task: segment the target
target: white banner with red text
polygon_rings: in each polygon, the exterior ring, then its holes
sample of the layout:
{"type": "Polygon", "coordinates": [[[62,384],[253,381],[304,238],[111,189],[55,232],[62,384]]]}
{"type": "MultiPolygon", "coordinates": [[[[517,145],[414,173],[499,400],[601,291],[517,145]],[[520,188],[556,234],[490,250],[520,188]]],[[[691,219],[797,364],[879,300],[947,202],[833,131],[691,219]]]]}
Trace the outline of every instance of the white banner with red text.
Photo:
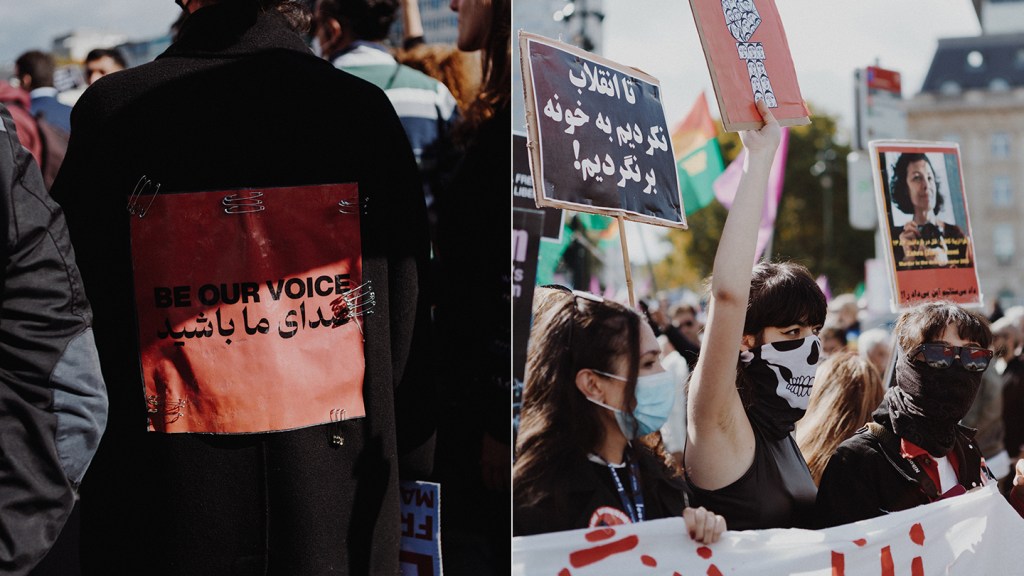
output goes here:
{"type": "Polygon", "coordinates": [[[868,520],[822,530],[780,529],[726,532],[717,543],[707,546],[694,542],[687,533],[681,517],[604,528],[575,530],[513,539],[513,575],[518,576],[662,576],[782,575],[831,576],[1024,575],[1024,521],[997,491],[994,484],[957,497],[868,520]]]}

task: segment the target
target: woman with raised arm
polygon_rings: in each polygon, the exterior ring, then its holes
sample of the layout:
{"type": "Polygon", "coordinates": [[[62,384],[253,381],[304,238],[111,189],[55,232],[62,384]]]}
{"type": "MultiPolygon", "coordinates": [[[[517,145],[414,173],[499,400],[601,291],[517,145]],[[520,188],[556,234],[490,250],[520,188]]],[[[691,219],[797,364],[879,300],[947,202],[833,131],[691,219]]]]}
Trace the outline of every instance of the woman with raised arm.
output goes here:
{"type": "Polygon", "coordinates": [[[806,408],[821,348],[816,334],[826,315],[826,299],[805,267],[794,263],[760,263],[751,268],[770,169],[780,138],[780,127],[763,101],[756,104],[766,124],[760,129],[739,134],[747,151],[743,176],[721,238],[714,263],[708,315],[701,354],[689,384],[687,442],[684,458],[688,483],[698,501],[724,516],[732,529],[740,530],[810,526],[816,487],[791,432],[806,408]]]}

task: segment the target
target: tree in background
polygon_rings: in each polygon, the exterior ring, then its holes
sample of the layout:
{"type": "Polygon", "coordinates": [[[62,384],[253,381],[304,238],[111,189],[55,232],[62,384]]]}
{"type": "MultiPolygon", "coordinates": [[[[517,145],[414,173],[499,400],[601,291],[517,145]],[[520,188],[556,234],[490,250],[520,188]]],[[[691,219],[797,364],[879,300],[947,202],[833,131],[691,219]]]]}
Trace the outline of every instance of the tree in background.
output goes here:
{"type": "MultiPolygon", "coordinates": [[[[826,275],[834,292],[852,292],[864,278],[864,260],[874,257],[874,232],[853,230],[849,225],[846,156],[850,151],[849,146],[835,143],[836,118],[828,114],[812,115],[812,124],[791,128],[783,191],[770,252],[771,259],[797,261],[807,266],[813,273],[826,275]],[[831,203],[828,197],[831,187],[831,203]]],[[[709,205],[688,217],[689,230],[669,230],[665,240],[673,245],[668,255],[654,266],[658,286],[670,289],[682,286],[699,291],[704,278],[710,273],[727,212],[716,200],[709,205]]],[[[718,138],[725,161],[730,163],[740,152],[739,135],[720,131],[718,138]]]]}

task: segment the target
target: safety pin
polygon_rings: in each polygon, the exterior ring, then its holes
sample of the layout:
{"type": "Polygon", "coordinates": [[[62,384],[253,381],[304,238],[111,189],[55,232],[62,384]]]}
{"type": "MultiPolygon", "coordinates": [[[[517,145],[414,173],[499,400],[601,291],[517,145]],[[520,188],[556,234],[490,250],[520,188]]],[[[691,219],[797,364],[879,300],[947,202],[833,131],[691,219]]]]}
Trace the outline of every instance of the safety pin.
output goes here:
{"type": "Polygon", "coordinates": [[[345,409],[341,409],[335,408],[330,411],[330,417],[332,424],[330,428],[331,432],[330,437],[330,441],[332,445],[339,447],[344,444],[344,439],[341,434],[340,427],[341,422],[345,419],[345,409]]]}
{"type": "Polygon", "coordinates": [[[168,403],[164,402],[160,402],[157,395],[146,395],[146,400],[149,414],[159,414],[161,411],[160,406],[164,405],[165,407],[162,412],[165,418],[165,424],[175,423],[183,416],[183,412],[186,401],[184,398],[168,403]],[[167,420],[165,417],[169,415],[173,415],[173,419],[167,420]]]}
{"type": "Polygon", "coordinates": [[[227,196],[222,199],[222,203],[225,207],[224,212],[228,214],[232,214],[253,213],[265,210],[266,207],[260,198],[264,195],[262,191],[251,191],[248,195],[234,194],[227,196]]]}
{"type": "Polygon", "coordinates": [[[141,197],[147,189],[151,187],[154,183],[144,175],[141,176],[128,200],[127,209],[128,213],[132,215],[136,215],[140,218],[144,217],[151,207],[161,187],[161,183],[156,183],[154,190],[149,202],[146,207],[140,210],[138,202],[141,197]]]}
{"type": "Polygon", "coordinates": [[[348,215],[360,213],[363,215],[367,215],[368,197],[355,199],[355,198],[342,199],[338,203],[338,211],[343,214],[348,214],[348,215]]]}
{"type": "MultiPolygon", "coordinates": [[[[330,305],[335,318],[344,319],[335,326],[342,325],[353,319],[373,313],[373,308],[376,304],[376,295],[372,288],[372,281],[366,281],[333,300],[330,305]]],[[[364,331],[357,320],[356,325],[362,336],[364,331]]]]}

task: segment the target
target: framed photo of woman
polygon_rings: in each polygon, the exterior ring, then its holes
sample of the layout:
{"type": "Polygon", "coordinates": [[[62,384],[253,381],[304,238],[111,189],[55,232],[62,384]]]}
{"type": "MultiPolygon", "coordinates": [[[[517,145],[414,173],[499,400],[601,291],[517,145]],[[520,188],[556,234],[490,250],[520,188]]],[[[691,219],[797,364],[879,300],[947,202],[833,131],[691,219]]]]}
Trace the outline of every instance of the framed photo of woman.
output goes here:
{"type": "Polygon", "coordinates": [[[895,312],[925,301],[948,300],[964,305],[982,305],[982,300],[973,247],[973,241],[966,196],[963,183],[959,145],[948,142],[902,141],[880,140],[869,143],[880,223],[893,291],[892,307],[895,312]]]}

